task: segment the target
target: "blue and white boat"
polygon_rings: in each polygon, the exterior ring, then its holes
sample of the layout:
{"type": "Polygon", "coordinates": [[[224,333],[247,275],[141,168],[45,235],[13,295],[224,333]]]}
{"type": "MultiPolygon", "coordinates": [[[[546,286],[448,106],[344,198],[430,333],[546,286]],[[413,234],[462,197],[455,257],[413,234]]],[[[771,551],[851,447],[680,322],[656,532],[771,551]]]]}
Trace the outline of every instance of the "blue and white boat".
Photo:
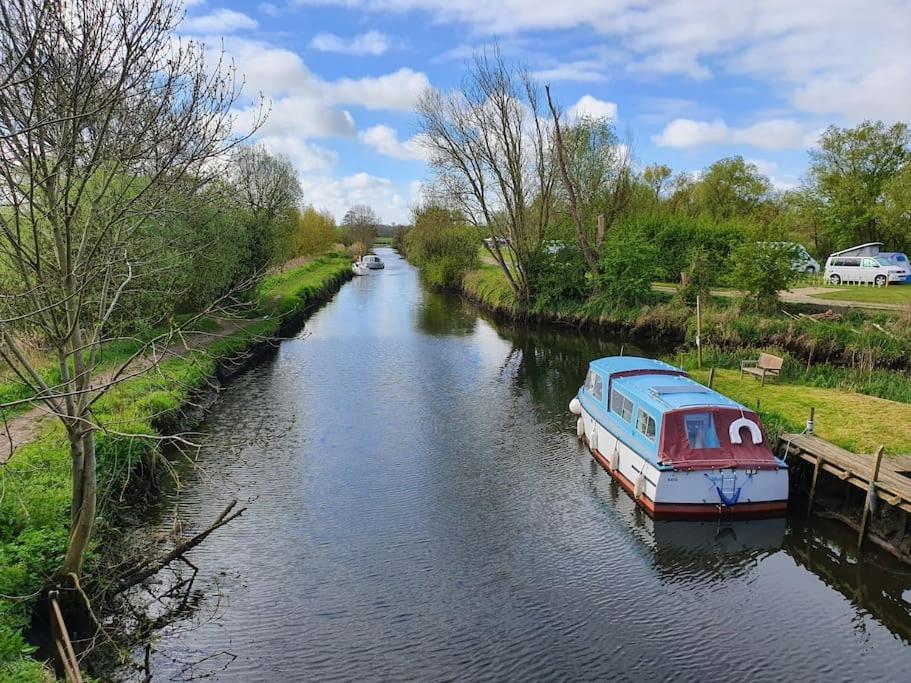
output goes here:
{"type": "Polygon", "coordinates": [[[595,458],[647,512],[658,518],[734,516],[780,516],[786,511],[788,494],[788,472],[786,464],[772,453],[759,417],[754,411],[691,379],[685,371],[660,361],[633,357],[608,357],[591,362],[584,385],[570,404],[570,411],[578,415],[577,431],[595,458]]]}

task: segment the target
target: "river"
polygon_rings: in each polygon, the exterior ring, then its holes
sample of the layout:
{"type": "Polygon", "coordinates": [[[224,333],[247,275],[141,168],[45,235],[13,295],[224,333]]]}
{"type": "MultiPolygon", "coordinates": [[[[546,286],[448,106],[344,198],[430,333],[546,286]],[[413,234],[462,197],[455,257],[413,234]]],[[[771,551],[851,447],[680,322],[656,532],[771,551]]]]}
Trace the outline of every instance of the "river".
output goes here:
{"type": "MultiPolygon", "coordinates": [[[[271,358],[230,384],[203,426],[210,444],[200,453],[200,470],[186,482],[179,499],[190,527],[204,527],[235,496],[249,508],[242,517],[219,531],[191,554],[208,595],[191,617],[161,632],[151,655],[153,680],[181,680],[203,675],[226,681],[559,679],[682,680],[898,680],[911,664],[911,572],[876,554],[862,565],[853,560],[853,534],[794,512],[788,519],[732,523],[652,522],[578,444],[568,406],[591,358],[617,353],[622,340],[517,330],[495,325],[462,302],[424,291],[414,269],[389,249],[377,250],[388,266],[349,283],[271,358]]],[[[625,339],[626,354],[656,352],[650,345],[625,339]]]]}

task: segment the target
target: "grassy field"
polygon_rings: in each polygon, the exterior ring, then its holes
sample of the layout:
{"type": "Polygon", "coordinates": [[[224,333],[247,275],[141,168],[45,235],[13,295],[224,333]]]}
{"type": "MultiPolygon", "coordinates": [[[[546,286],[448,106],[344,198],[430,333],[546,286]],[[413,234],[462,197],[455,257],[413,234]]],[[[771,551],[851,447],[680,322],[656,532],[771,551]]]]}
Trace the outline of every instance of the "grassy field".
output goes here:
{"type": "MultiPolygon", "coordinates": [[[[47,669],[30,656],[33,650],[21,634],[30,622],[36,599],[45,583],[60,564],[66,544],[69,516],[70,484],[70,460],[63,428],[57,420],[44,420],[37,439],[20,447],[0,470],[0,656],[0,681],[49,681],[47,669]]],[[[351,274],[347,257],[327,256],[264,281],[257,290],[260,307],[257,317],[233,334],[216,341],[204,351],[196,351],[163,362],[157,371],[120,384],[96,403],[95,416],[107,429],[130,435],[155,435],[155,424],[179,414],[193,392],[206,384],[216,369],[216,358],[229,357],[248,347],[252,341],[276,333],[282,316],[302,309],[340,277],[351,274]]],[[[106,510],[101,509],[95,545],[115,541],[116,499],[131,476],[147,468],[154,453],[149,441],[129,436],[117,436],[112,433],[97,434],[100,499],[116,498],[106,510]]],[[[87,575],[98,558],[94,553],[87,559],[87,575]]],[[[109,349],[112,358],[121,356],[126,349],[109,349]]]]}
{"type": "Polygon", "coordinates": [[[868,303],[911,304],[911,284],[883,287],[873,287],[853,286],[839,287],[830,292],[814,295],[814,298],[845,301],[852,301],[868,303]]]}
{"type": "MultiPolygon", "coordinates": [[[[715,374],[714,389],[745,405],[755,409],[758,399],[760,412],[770,431],[779,428],[802,432],[810,407],[816,407],[815,432],[821,437],[853,452],[872,453],[880,445],[885,445],[888,454],[911,454],[911,405],[838,389],[799,385],[768,383],[764,386],[751,377],[739,378],[739,371],[730,369],[718,369],[715,374]]],[[[690,370],[695,380],[705,383],[708,379],[709,370],[690,370]]]]}

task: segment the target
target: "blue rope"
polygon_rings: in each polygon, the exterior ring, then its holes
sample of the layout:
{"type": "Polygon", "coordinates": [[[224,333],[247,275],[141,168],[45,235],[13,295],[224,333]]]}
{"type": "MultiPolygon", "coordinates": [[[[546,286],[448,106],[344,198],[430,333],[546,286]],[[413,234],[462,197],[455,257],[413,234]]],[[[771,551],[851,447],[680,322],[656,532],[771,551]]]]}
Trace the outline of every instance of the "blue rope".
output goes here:
{"type": "MultiPolygon", "coordinates": [[[[736,505],[739,499],[743,486],[737,487],[733,495],[729,497],[725,495],[718,483],[717,478],[710,476],[707,472],[703,475],[707,477],[714,486],[722,504],[726,506],[732,506],[736,505]]],[[[752,475],[748,475],[748,479],[752,479],[752,475]]]]}

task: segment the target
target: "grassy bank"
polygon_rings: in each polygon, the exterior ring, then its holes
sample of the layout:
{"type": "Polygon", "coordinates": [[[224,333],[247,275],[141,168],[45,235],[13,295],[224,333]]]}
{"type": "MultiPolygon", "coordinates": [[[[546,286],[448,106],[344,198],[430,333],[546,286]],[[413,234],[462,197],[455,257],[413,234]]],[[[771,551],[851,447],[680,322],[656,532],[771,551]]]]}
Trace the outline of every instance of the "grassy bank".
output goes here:
{"type": "MultiPolygon", "coordinates": [[[[263,281],[256,292],[258,309],[240,329],[202,349],[163,361],[159,371],[122,383],[96,403],[96,417],[110,431],[97,434],[101,510],[95,544],[96,549],[118,536],[117,504],[127,483],[154,468],[158,455],[149,440],[137,439],[135,435],[155,435],[160,426],[182,424],[181,409],[212,380],[220,359],[232,357],[263,338],[276,333],[285,318],[301,314],[351,274],[347,257],[328,256],[263,281]],[[114,430],[128,436],[113,435],[114,430]]],[[[0,680],[45,681],[48,673],[42,664],[29,657],[33,651],[22,636],[40,592],[63,558],[69,519],[70,481],[70,459],[63,429],[58,420],[44,420],[37,439],[17,449],[11,460],[0,468],[0,674],[0,680]]],[[[100,560],[97,550],[88,559],[87,577],[93,575],[92,566],[100,560]]],[[[118,354],[111,349],[112,363],[118,354]]]]}
{"type": "MultiPolygon", "coordinates": [[[[890,453],[911,454],[911,429],[903,426],[911,423],[911,376],[906,372],[873,367],[908,364],[911,342],[894,330],[902,324],[894,315],[851,312],[834,321],[786,316],[763,316],[742,313],[729,300],[707,308],[703,320],[703,340],[715,345],[705,349],[703,371],[697,371],[695,355],[690,352],[669,357],[667,361],[685,366],[699,381],[707,381],[709,366],[718,368],[714,388],[740,402],[759,409],[771,433],[784,429],[801,432],[811,405],[816,410],[818,435],[854,452],[872,452],[882,443],[890,453]],[[739,364],[742,359],[755,359],[760,348],[786,357],[781,384],[761,386],[749,378],[739,381],[739,364]],[[827,362],[838,359],[840,365],[827,362]]],[[[672,340],[692,340],[695,335],[695,319],[690,309],[666,297],[653,304],[633,309],[618,309],[597,300],[544,310],[519,307],[499,267],[487,264],[467,274],[463,281],[463,293],[486,309],[507,317],[595,326],[637,334],[661,334],[672,340]]]]}
{"type": "MultiPolygon", "coordinates": [[[[775,347],[807,363],[825,363],[869,370],[877,368],[911,370],[911,327],[906,316],[888,312],[845,311],[836,315],[834,319],[815,319],[804,314],[808,309],[800,305],[784,306],[773,316],[740,311],[736,301],[716,299],[704,308],[702,336],[711,343],[726,349],[775,347]]],[[[610,330],[659,335],[671,341],[694,342],[696,330],[695,316],[691,309],[674,300],[670,293],[657,293],[652,304],[629,308],[620,307],[596,297],[584,302],[571,302],[554,307],[522,307],[516,301],[501,270],[495,265],[486,264],[464,275],[462,290],[467,297],[492,312],[514,318],[523,318],[585,326],[595,326],[610,330]]]]}

